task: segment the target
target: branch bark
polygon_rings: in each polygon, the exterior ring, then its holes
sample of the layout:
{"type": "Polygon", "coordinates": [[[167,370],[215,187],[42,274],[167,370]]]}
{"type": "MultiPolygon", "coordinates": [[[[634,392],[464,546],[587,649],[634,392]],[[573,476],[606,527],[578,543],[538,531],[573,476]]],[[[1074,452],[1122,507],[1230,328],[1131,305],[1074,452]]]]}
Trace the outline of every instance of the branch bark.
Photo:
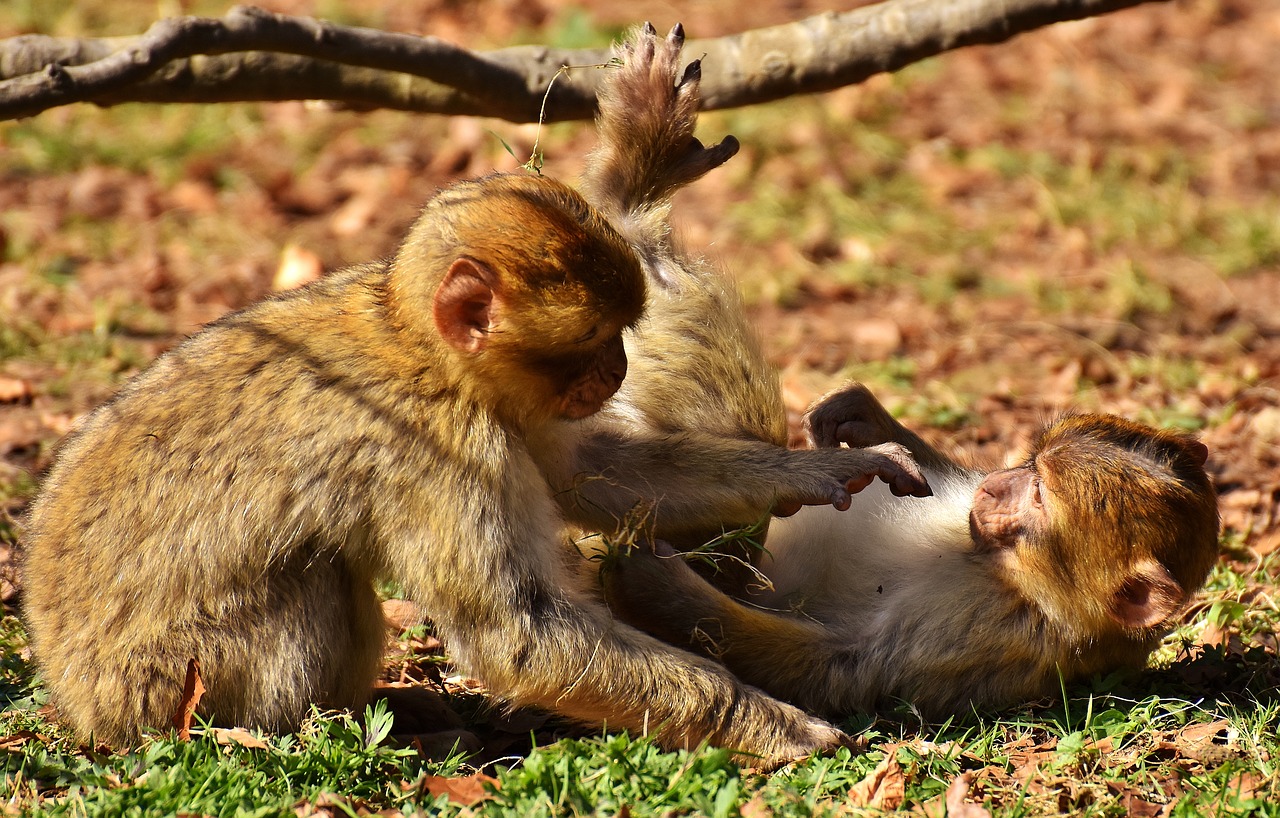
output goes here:
{"type": "MultiPolygon", "coordinates": [[[[0,119],[14,119],[78,101],[106,106],[129,102],[209,102],[323,99],[363,108],[389,108],[427,113],[493,116],[516,122],[580,119],[592,116],[601,72],[585,68],[608,63],[607,49],[565,50],[530,45],[476,53],[436,38],[345,26],[240,6],[221,18],[182,17],[160,20],[141,36],[108,38],[57,38],[29,35],[0,40],[0,119]],[[576,66],[554,81],[565,66],[576,66]]],[[[841,87],[962,46],[997,43],[1045,25],[1098,15],[1154,0],[888,0],[874,5],[718,38],[691,41],[684,53],[703,56],[702,104],[705,109],[730,108],[841,87]]]]}

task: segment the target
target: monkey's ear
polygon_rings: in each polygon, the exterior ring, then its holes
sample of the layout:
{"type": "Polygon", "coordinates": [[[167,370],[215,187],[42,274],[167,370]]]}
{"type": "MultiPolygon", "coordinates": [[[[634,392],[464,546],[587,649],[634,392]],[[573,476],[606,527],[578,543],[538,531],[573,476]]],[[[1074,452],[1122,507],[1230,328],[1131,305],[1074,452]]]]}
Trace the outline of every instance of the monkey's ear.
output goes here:
{"type": "Polygon", "coordinates": [[[472,259],[463,257],[453,262],[435,293],[433,307],[434,320],[441,337],[451,346],[460,351],[474,353],[483,349],[494,323],[495,314],[494,273],[485,265],[472,259]]]}
{"type": "Polygon", "coordinates": [[[1183,603],[1183,589],[1163,565],[1154,560],[1145,560],[1133,567],[1133,572],[1115,593],[1109,607],[1109,613],[1116,622],[1127,628],[1144,628],[1156,625],[1173,615],[1183,603]]]}
{"type": "Polygon", "coordinates": [[[1202,442],[1198,440],[1188,438],[1186,441],[1185,449],[1200,466],[1204,466],[1207,461],[1209,453],[1208,447],[1202,442]]]}

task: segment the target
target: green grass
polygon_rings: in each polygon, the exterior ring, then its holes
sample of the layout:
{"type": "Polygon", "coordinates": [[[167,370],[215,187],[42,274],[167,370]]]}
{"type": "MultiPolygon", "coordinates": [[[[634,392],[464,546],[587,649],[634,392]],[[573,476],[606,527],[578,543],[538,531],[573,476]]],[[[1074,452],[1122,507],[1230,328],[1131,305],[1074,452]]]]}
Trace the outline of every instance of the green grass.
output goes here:
{"type": "Polygon", "coordinates": [[[6,785],[19,807],[37,809],[41,814],[95,816],[193,814],[227,816],[292,816],[296,805],[332,796],[352,813],[358,804],[392,808],[416,800],[412,783],[427,769],[443,775],[457,770],[456,759],[428,766],[418,761],[416,750],[391,747],[385,741],[390,722],[383,710],[370,710],[363,723],[349,717],[316,717],[296,735],[266,737],[261,748],[219,743],[213,730],[183,742],[169,736],[156,736],[134,751],[115,753],[71,746],[64,740],[52,741],[39,735],[5,758],[6,785]]]}
{"type": "Polygon", "coordinates": [[[1271,192],[1250,200],[1214,193],[1212,157],[1169,144],[1078,145],[1074,155],[1057,155],[1031,143],[987,144],[964,150],[942,139],[923,143],[885,127],[907,113],[898,92],[926,67],[919,66],[907,77],[861,90],[857,119],[841,121],[828,98],[799,98],[763,108],[704,117],[706,133],[734,132],[750,149],[751,164],[729,165],[739,199],[725,216],[734,233],[752,248],[745,253],[725,251],[749,298],[789,304],[801,283],[816,278],[865,294],[901,287],[912,288],[930,305],[944,305],[959,292],[975,288],[995,294],[1023,293],[1047,314],[1077,313],[1123,320],[1170,313],[1178,303],[1159,270],[1170,259],[1202,262],[1206,274],[1225,278],[1266,269],[1280,262],[1280,198],[1271,192]],[[1060,251],[1070,245],[1097,259],[1088,275],[1067,279],[1054,274],[1060,251]],[[793,259],[779,269],[778,258],[757,252],[761,245],[793,247],[793,259]],[[1012,260],[1041,273],[1012,276],[995,272],[1012,260]]]}
{"type": "MultiPolygon", "coordinates": [[[[1173,336],[1185,299],[1166,270],[1170,262],[1194,261],[1198,277],[1223,281],[1280,265],[1280,195],[1260,184],[1216,182],[1215,153],[1161,138],[1037,142],[1043,104],[1011,91],[993,113],[1002,137],[963,147],[944,132],[914,132],[922,87],[953,94],[944,60],[931,60],[855,89],[705,117],[699,131],[714,139],[729,131],[743,141],[743,155],[699,185],[719,185],[713,222],[729,237],[711,252],[734,271],[752,301],[803,304],[815,283],[876,304],[904,291],[923,308],[945,312],[993,348],[1018,347],[1030,326],[1073,359],[1098,362],[1062,388],[1093,409],[1100,378],[1120,383],[1138,421],[1191,430],[1221,427],[1238,411],[1236,398],[1212,404],[1194,399],[1201,385],[1218,378],[1231,394],[1268,381],[1254,369],[1163,342],[1134,350],[1112,339],[1112,329],[1173,336]],[[1025,322],[988,326],[982,312],[996,298],[1025,304],[1025,322]]],[[[474,815],[848,815],[851,788],[890,760],[901,775],[903,807],[941,815],[947,789],[960,773],[973,775],[969,796],[999,816],[1077,814],[1280,815],[1280,667],[1277,663],[1276,557],[1251,563],[1239,533],[1227,532],[1228,560],[1217,566],[1191,615],[1157,653],[1154,670],[1087,681],[1058,698],[1009,712],[970,714],[943,725],[921,723],[906,705],[846,723],[867,741],[865,752],[843,750],[765,774],[734,763],[722,749],[666,753],[644,740],[613,734],[563,740],[482,768],[498,779],[491,799],[469,809],[474,815]]],[[[31,208],[22,199],[0,211],[6,298],[73,323],[57,329],[37,320],[0,320],[0,366],[39,373],[39,395],[67,415],[88,409],[156,351],[142,339],[175,337],[188,328],[162,309],[83,282],[90,264],[139,275],[163,263],[177,294],[233,302],[267,280],[281,246],[299,236],[331,261],[359,261],[389,250],[362,235],[340,243],[326,232],[330,212],[256,220],[276,183],[315,172],[323,185],[341,185],[341,171],[401,161],[415,175],[456,135],[445,120],[347,112],[292,118],[264,106],[127,106],[104,110],[79,106],[0,126],[0,183],[15,190],[46,183],[37,205],[63,201],[77,175],[106,167],[130,188],[162,198],[155,211],[92,215],[75,207],[31,208]],[[217,211],[191,213],[163,198],[184,180],[210,184],[217,211]]],[[[158,734],[133,751],[115,752],[80,745],[40,714],[47,701],[15,617],[0,618],[0,814],[296,816],[300,805],[324,803],[334,816],[384,810],[452,815],[465,809],[425,790],[427,777],[470,773],[463,760],[426,760],[386,739],[386,717],[318,714],[295,736],[264,736],[264,749],[219,743],[211,731],[186,743],[158,734]]],[[[1014,356],[977,356],[942,370],[926,357],[857,361],[824,376],[857,378],[896,398],[890,407],[911,425],[953,432],[981,423],[973,407],[1011,367],[1042,365],[1014,356]]],[[[17,0],[0,6],[0,31],[69,34],[138,34],[158,14],[154,0],[17,0]]],[[[570,8],[514,39],[570,47],[602,44],[617,32],[570,8]]],[[[543,129],[549,168],[571,165],[586,126],[566,124],[543,129]]],[[[341,22],[380,27],[388,11],[321,0],[316,13],[341,22]]],[[[36,491],[33,475],[12,469],[0,484],[0,502],[15,510],[36,491]]],[[[1223,127],[1265,128],[1274,118],[1263,109],[1227,99],[1223,127]]],[[[523,132],[498,123],[471,164],[483,169],[523,132]]],[[[1258,340],[1251,328],[1231,325],[1218,341],[1242,349],[1258,340]]],[[[1225,94],[1232,68],[1206,64],[1196,69],[1225,94]]],[[[192,0],[183,13],[221,15],[227,4],[192,0]]],[[[0,544],[13,543],[19,529],[0,512],[0,544]]],[[[457,709],[478,721],[486,709],[469,700],[457,709]]],[[[418,192],[398,197],[408,214],[418,192]]]]}
{"type": "MultiPolygon", "coordinates": [[[[766,773],[735,764],[724,749],[669,752],[619,733],[563,740],[484,768],[497,779],[489,795],[466,814],[499,816],[632,815],[636,816],[769,814],[779,816],[835,815],[862,804],[850,790],[891,757],[902,787],[902,808],[937,808],[957,775],[970,773],[969,797],[999,816],[1071,814],[1123,816],[1136,798],[1177,815],[1280,815],[1280,739],[1280,676],[1271,653],[1249,640],[1270,638],[1280,624],[1276,611],[1232,607],[1231,601],[1259,591],[1258,581],[1273,578],[1275,565],[1264,563],[1247,572],[1220,567],[1211,579],[1198,617],[1168,639],[1161,667],[1142,673],[1119,673],[1069,688],[1063,697],[1010,712],[971,714],[941,725],[919,723],[908,707],[847,722],[868,745],[862,753],[844,749],[766,773]],[[1187,647],[1209,622],[1227,628],[1221,647],[1187,647]]],[[[461,758],[429,761],[389,740],[391,718],[378,706],[359,720],[344,714],[315,714],[297,735],[260,736],[263,747],[246,747],[207,731],[186,742],[158,733],[125,753],[78,745],[38,713],[46,699],[24,651],[24,633],[15,618],[0,619],[0,734],[6,802],[20,814],[291,816],[298,804],[337,804],[335,815],[380,810],[448,815],[463,814],[463,807],[428,791],[432,777],[468,776],[472,771],[461,758]]]]}

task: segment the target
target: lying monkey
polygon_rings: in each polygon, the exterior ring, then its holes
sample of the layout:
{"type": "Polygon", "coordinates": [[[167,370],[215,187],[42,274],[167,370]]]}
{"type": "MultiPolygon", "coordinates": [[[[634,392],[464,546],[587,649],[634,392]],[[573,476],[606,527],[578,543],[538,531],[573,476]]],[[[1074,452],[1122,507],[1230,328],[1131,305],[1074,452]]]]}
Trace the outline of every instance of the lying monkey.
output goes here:
{"type": "Polygon", "coordinates": [[[825,398],[805,417],[811,438],[818,447],[898,442],[913,452],[935,492],[932,498],[894,498],[877,486],[861,492],[846,513],[815,507],[773,524],[762,568],[774,587],[742,604],[717,591],[662,546],[617,561],[604,575],[611,608],[626,621],[670,642],[689,646],[720,659],[743,681],[812,711],[840,714],[869,709],[896,699],[907,700],[926,716],[940,717],[976,706],[1005,706],[1056,691],[1059,682],[1144,663],[1217,559],[1218,516],[1214,489],[1205,471],[1206,447],[1189,438],[1106,415],[1069,415],[1043,428],[1022,465],[985,474],[960,467],[896,422],[863,385],[854,384],[825,398]]]}

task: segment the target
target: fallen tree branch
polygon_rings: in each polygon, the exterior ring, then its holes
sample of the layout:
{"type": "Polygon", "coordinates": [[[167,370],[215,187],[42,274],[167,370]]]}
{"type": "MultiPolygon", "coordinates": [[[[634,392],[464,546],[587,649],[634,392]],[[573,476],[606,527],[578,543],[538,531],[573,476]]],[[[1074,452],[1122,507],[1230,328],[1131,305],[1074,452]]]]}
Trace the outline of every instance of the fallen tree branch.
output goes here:
{"type": "MultiPolygon", "coordinates": [[[[184,17],[161,20],[139,37],[59,38],[28,35],[0,41],[0,119],[14,119],[75,102],[113,105],[128,102],[209,102],[320,99],[366,108],[391,108],[418,112],[493,116],[517,122],[536,121],[552,78],[565,66],[599,65],[610,58],[606,49],[564,50],[530,45],[476,53],[435,38],[344,26],[241,6],[221,18],[184,17]]],[[[729,108],[842,87],[955,48],[999,42],[1048,24],[1094,16],[1151,0],[888,0],[844,13],[827,13],[792,23],[689,43],[684,53],[705,56],[702,85],[703,108],[729,108]]],[[[549,121],[586,118],[592,115],[600,71],[577,70],[552,85],[544,116],[549,121]]]]}

